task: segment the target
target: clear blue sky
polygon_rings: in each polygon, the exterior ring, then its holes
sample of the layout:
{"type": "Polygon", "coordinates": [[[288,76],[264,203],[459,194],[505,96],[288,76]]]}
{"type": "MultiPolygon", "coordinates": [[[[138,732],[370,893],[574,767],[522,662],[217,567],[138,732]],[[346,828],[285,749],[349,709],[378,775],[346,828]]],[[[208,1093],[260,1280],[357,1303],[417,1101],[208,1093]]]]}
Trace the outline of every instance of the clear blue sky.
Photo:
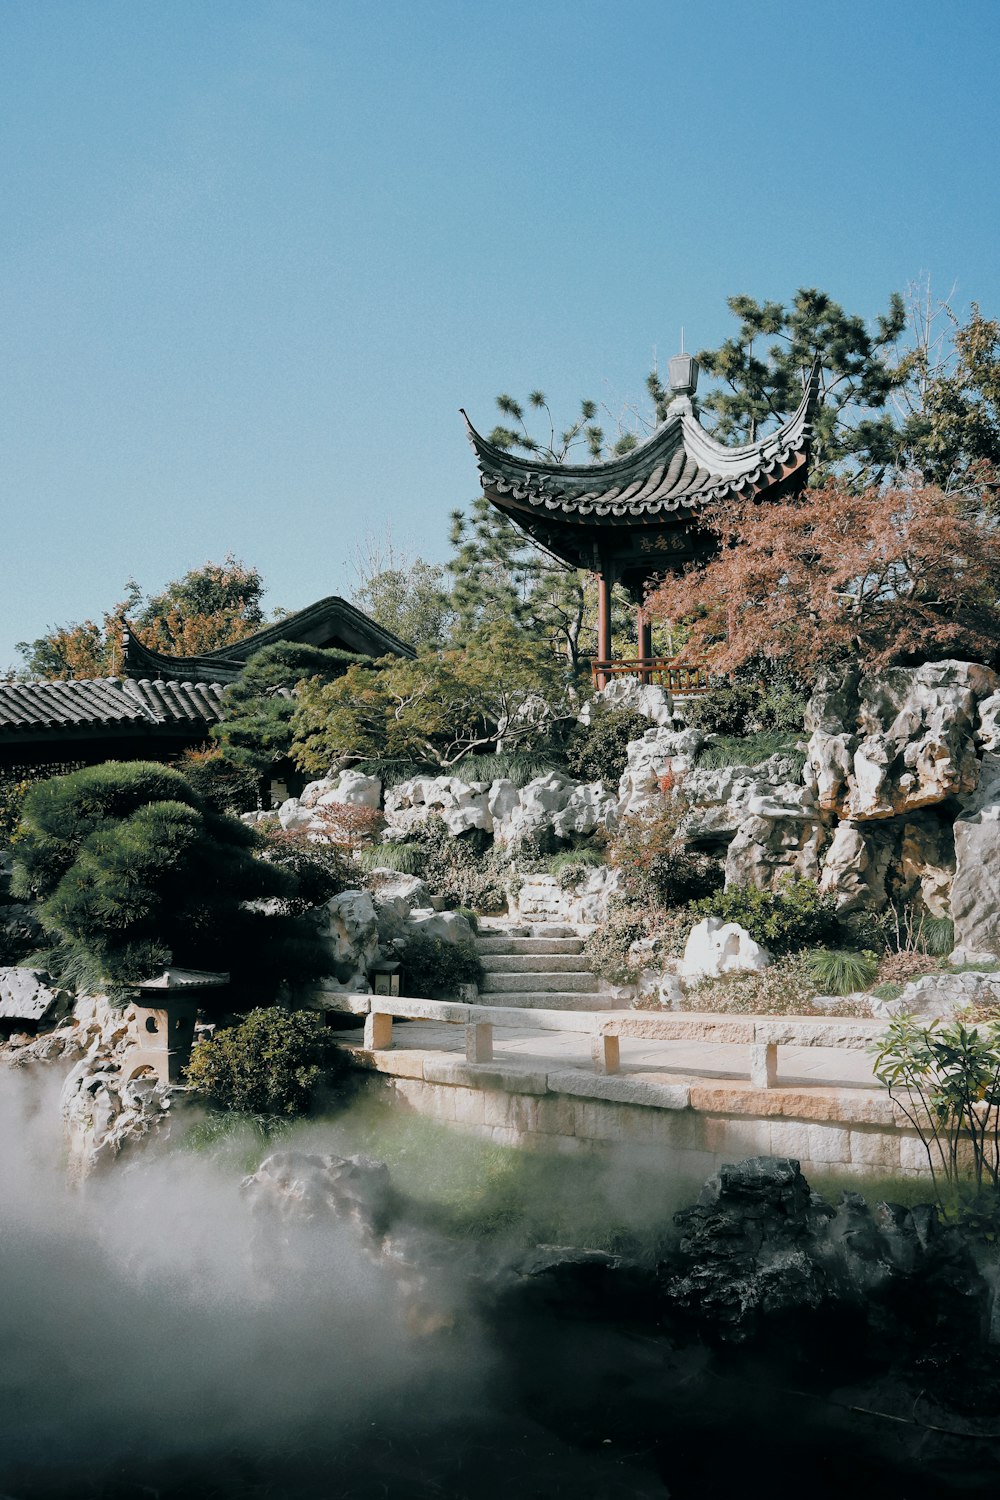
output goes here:
{"type": "Polygon", "coordinates": [[[801,285],[817,285],[868,318],[922,272],[964,312],[975,298],[988,316],[999,315],[997,118],[998,0],[845,0],[833,5],[775,0],[614,0],[364,0],[0,0],[0,307],[3,359],[0,369],[0,668],[14,661],[14,642],[109,608],[131,574],[148,590],[228,551],[262,568],[272,603],[297,608],[350,586],[349,558],[367,534],[394,539],[434,560],[447,555],[447,513],[476,494],[476,474],[457,408],[488,430],[495,393],[542,387],[565,415],[582,394],[618,406],[640,396],[653,356],[669,357],[684,324],[688,347],[716,343],[732,327],[724,298],[736,292],[785,300],[801,285]]]}

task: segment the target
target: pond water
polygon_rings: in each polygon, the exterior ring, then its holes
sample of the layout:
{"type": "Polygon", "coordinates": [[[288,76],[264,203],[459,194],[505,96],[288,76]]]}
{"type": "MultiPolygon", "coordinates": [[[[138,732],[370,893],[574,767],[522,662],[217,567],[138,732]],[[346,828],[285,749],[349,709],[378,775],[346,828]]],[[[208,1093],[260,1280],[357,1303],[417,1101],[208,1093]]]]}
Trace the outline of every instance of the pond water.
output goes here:
{"type": "Polygon", "coordinates": [[[308,1127],[293,1138],[298,1146],[336,1151],[380,1142],[437,1231],[449,1224],[456,1249],[447,1320],[434,1330],[413,1324],[412,1308],[345,1227],[288,1223],[263,1258],[239,1181],[268,1146],[252,1135],[203,1132],[188,1147],[146,1156],[77,1191],[66,1188],[53,1083],[42,1087],[0,1074],[0,1494],[20,1500],[168,1500],[204,1496],[227,1500],[453,1500],[516,1496],[701,1497],[727,1492],[930,1496],[991,1492],[1000,1448],[937,1437],[928,1464],[927,1432],[900,1409],[898,1390],[832,1391],[819,1366],[790,1390],[786,1372],[673,1344],[650,1319],[611,1320],[587,1299],[501,1312],[465,1297],[462,1266],[496,1257],[535,1234],[571,1230],[634,1250],[655,1247],[688,1187],[662,1181],[654,1202],[647,1167],[630,1177],[622,1161],[583,1175],[566,1165],[512,1167],[508,1157],[369,1114],[308,1127]],[[851,1413],[852,1399],[881,1415],[851,1413]]]}

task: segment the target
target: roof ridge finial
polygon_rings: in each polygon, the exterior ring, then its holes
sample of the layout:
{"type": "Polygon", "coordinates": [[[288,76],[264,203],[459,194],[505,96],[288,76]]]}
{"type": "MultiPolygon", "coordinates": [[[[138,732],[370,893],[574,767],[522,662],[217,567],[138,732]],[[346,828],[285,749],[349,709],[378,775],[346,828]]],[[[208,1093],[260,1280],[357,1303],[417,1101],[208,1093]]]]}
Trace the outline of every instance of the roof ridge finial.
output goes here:
{"type": "Polygon", "coordinates": [[[697,387],[699,368],[697,360],[692,356],[684,352],[684,330],[682,325],[681,330],[681,352],[673,357],[669,362],[669,386],[672,398],[667,409],[668,416],[694,414],[693,399],[697,387]]]}

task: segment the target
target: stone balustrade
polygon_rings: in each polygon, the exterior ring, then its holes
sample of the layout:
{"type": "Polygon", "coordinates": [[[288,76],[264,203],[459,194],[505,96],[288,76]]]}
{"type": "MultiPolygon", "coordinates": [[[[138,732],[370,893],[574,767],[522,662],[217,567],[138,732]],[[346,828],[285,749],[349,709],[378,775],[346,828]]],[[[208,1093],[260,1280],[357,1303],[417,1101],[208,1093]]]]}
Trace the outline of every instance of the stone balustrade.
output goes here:
{"type": "Polygon", "coordinates": [[[351,1009],[365,1015],[364,1050],[381,1051],[393,1047],[393,1019],[432,1021],[464,1026],[466,1063],[488,1064],[494,1061],[494,1031],[498,1028],[571,1032],[591,1036],[594,1072],[605,1076],[619,1073],[622,1041],[679,1041],[745,1045],[749,1052],[749,1076],[752,1087],[766,1090],[777,1086],[779,1045],[865,1050],[886,1031],[886,1022],[849,1019],[741,1017],[691,1013],[662,1015],[640,1012],[596,1013],[553,1011],[380,996],[355,996],[351,1009]]]}

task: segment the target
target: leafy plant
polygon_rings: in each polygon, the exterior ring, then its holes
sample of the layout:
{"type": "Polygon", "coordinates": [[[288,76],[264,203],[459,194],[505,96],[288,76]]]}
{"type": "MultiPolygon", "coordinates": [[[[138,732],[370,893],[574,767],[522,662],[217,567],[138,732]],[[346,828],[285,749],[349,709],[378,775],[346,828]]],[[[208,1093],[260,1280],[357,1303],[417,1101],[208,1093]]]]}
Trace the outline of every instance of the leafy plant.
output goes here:
{"type": "Polygon", "coordinates": [[[260,807],[261,779],[257,770],[250,766],[236,765],[226,759],[217,745],[186,749],[176,762],[178,769],[206,804],[216,811],[235,815],[256,810],[260,807]]]}
{"type": "Polygon", "coordinates": [[[548,872],[558,880],[561,890],[571,890],[580,885],[592,869],[605,867],[606,859],[602,851],[593,847],[580,847],[561,851],[549,857],[547,864],[548,872]]]}
{"type": "Polygon", "coordinates": [[[20,964],[41,947],[44,934],[31,908],[20,908],[6,909],[0,905],[0,967],[14,966],[20,964]]]}
{"type": "Polygon", "coordinates": [[[297,692],[292,757],[303,771],[323,771],[334,762],[350,763],[370,759],[427,758],[449,771],[467,754],[499,748],[535,750],[548,742],[561,725],[574,719],[578,698],[559,661],[545,644],[518,630],[508,619],[486,623],[457,646],[443,652],[425,651],[413,660],[387,656],[370,666],[352,665],[337,681],[303,683],[297,692]]]}
{"type": "Polygon", "coordinates": [[[721,883],[723,875],[718,863],[704,854],[693,853],[684,847],[680,832],[687,807],[674,795],[668,794],[656,805],[623,818],[608,846],[608,860],[620,871],[625,893],[632,901],[648,901],[665,910],[705,896],[721,883]]]}
{"type": "Polygon", "coordinates": [[[806,965],[807,971],[821,993],[840,996],[867,989],[877,976],[878,968],[877,955],[869,951],[820,948],[806,954],[806,965]]]}
{"type": "Polygon", "coordinates": [[[834,897],[820,894],[815,882],[793,875],[784,878],[776,891],[762,890],[752,886],[731,886],[695,903],[695,910],[703,916],[713,916],[741,925],[753,939],[776,956],[809,947],[836,943],[841,931],[834,897]]]}
{"type": "Polygon", "coordinates": [[[505,850],[496,846],[485,831],[473,829],[458,835],[451,835],[441,817],[433,816],[411,830],[408,841],[423,850],[424,864],[420,872],[434,893],[446,897],[456,905],[487,912],[502,910],[506,907],[506,884],[512,856],[505,850]]]}
{"type": "Polygon", "coordinates": [[[875,1076],[888,1090],[891,1098],[914,1127],[926,1151],[939,1202],[945,1210],[968,1197],[969,1177],[978,1195],[986,1186],[994,1193],[1000,1192],[1000,1021],[969,1027],[963,1021],[919,1023],[908,1016],[892,1019],[882,1040],[873,1046],[875,1076]]]}
{"type": "MultiPolygon", "coordinates": [[[[783,956],[765,970],[758,972],[738,972],[702,982],[690,988],[680,1004],[680,1009],[735,1014],[786,1015],[828,1014],[829,1010],[816,1005],[816,984],[809,970],[807,955],[801,952],[783,956]]],[[[837,1008],[837,1014],[870,1014],[855,1002],[846,1002],[837,1008]]]]}
{"type": "Polygon", "coordinates": [[[344,1087],[348,1064],[333,1035],[315,1013],[270,1007],[252,1010],[236,1025],[218,1030],[212,1037],[195,1042],[187,1070],[187,1080],[195,1091],[207,1096],[223,1109],[261,1116],[290,1116],[306,1114],[344,1087]]]}
{"type": "MultiPolygon", "coordinates": [[[[369,659],[351,653],[295,642],[279,641],[256,652],[247,662],[236,681],[226,687],[222,702],[224,717],[210,732],[227,761],[262,775],[277,761],[288,755],[292,742],[297,685],[307,679],[315,689],[340,677],[352,664],[362,667],[369,659]]],[[[317,770],[326,771],[333,757],[317,770]]]]}
{"type": "Polygon", "coordinates": [[[684,705],[684,717],[689,727],[700,729],[707,734],[744,738],[752,732],[754,709],[761,695],[757,686],[750,681],[722,680],[713,685],[712,690],[692,700],[684,705]]]}
{"type": "Polygon", "coordinates": [[[465,782],[491,782],[501,779],[510,780],[519,790],[536,778],[562,769],[562,756],[554,746],[536,750],[502,751],[486,754],[471,753],[462,757],[449,772],[465,782]]]}
{"type": "Polygon", "coordinates": [[[286,909],[296,912],[303,912],[324,904],[334,896],[360,884],[356,858],[339,844],[312,839],[307,831],[299,829],[285,829],[276,823],[259,829],[264,842],[263,857],[279,869],[288,872],[296,883],[295,894],[285,898],[286,909]]]}
{"type": "Polygon", "coordinates": [[[422,875],[426,862],[426,852],[419,843],[387,840],[381,843],[369,845],[356,851],[354,858],[357,864],[364,870],[369,871],[380,868],[384,868],[411,875],[422,875]]]}
{"type": "Polygon", "coordinates": [[[781,732],[769,730],[741,737],[719,736],[704,745],[697,754],[696,763],[699,768],[712,769],[733,766],[755,766],[775,755],[780,755],[790,762],[789,779],[797,780],[805,763],[805,751],[800,748],[796,736],[781,732]]]}
{"type": "Polygon", "coordinates": [[[641,713],[617,711],[599,714],[591,725],[578,727],[571,736],[566,753],[566,762],[571,775],[584,782],[604,781],[616,785],[626,767],[628,743],[641,739],[651,726],[648,718],[641,713]]]}
{"type": "Polygon", "coordinates": [[[583,953],[592,971],[614,984],[633,984],[642,970],[655,967],[667,959],[681,957],[692,924],[689,914],[683,911],[665,912],[651,909],[647,904],[634,904],[620,895],[610,900],[606,917],[586,938],[583,953]],[[651,945],[638,952],[630,952],[634,944],[646,939],[651,945]]]}
{"type": "Polygon", "coordinates": [[[403,971],[403,985],[408,996],[419,998],[453,998],[458,984],[470,982],[477,984],[482,982],[483,968],[478,953],[471,944],[447,941],[441,938],[415,934],[398,947],[397,952],[403,971]]]}

